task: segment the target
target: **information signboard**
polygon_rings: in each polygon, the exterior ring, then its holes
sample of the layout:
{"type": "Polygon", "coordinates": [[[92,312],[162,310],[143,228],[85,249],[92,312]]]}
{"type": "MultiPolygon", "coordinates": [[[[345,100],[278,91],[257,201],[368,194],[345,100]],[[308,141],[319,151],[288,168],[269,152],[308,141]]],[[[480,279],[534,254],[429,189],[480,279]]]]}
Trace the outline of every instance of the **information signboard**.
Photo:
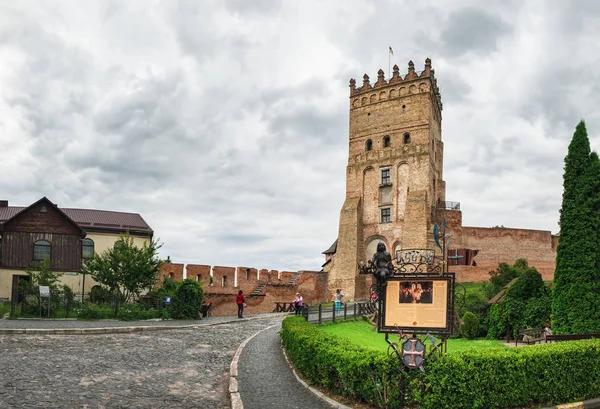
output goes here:
{"type": "Polygon", "coordinates": [[[40,296],[41,297],[45,298],[50,297],[50,291],[48,286],[39,286],[40,296]]]}
{"type": "Polygon", "coordinates": [[[450,334],[452,329],[452,311],[454,279],[454,275],[450,273],[441,276],[435,275],[420,275],[412,274],[398,275],[388,278],[384,294],[384,300],[382,304],[381,319],[378,332],[395,332],[399,330],[410,333],[425,333],[450,334]]]}

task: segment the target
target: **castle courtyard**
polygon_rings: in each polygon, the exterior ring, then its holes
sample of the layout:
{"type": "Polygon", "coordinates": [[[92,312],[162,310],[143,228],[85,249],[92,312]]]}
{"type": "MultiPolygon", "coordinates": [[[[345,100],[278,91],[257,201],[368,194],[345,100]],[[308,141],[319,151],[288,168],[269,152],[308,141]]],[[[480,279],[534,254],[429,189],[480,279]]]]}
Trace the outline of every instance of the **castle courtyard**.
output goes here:
{"type": "MultiPolygon", "coordinates": [[[[0,408],[185,408],[222,409],[231,407],[228,390],[230,364],[239,345],[247,338],[263,329],[280,324],[282,317],[277,315],[215,325],[227,320],[216,318],[196,323],[194,327],[184,329],[93,335],[0,334],[0,367],[3,371],[0,386],[0,408]]],[[[125,322],[39,321],[0,320],[0,330],[11,328],[45,329],[94,328],[133,325],[125,322]]],[[[172,325],[183,325],[180,321],[172,325]]]]}

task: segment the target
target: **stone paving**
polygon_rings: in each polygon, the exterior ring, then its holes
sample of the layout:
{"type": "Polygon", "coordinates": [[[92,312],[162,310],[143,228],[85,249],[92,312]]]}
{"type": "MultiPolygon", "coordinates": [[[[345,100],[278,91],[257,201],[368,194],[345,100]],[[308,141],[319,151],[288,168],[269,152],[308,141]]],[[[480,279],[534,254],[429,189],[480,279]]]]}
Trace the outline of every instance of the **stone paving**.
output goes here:
{"type": "MultiPolygon", "coordinates": [[[[165,331],[98,335],[0,335],[0,408],[181,408],[222,409],[230,407],[228,392],[229,366],[237,348],[243,340],[262,329],[281,322],[282,316],[266,316],[256,319],[242,320],[215,325],[165,331]]],[[[131,326],[132,322],[107,321],[95,322],[73,321],[32,321],[0,320],[0,328],[81,328],[88,324],[92,327],[131,326]]],[[[217,323],[232,319],[216,318],[191,322],[195,324],[217,323]]],[[[141,325],[153,325],[145,320],[141,325]]],[[[183,325],[178,321],[173,321],[173,325],[183,325]]],[[[162,326],[166,322],[155,322],[162,326]]],[[[277,354],[281,352],[277,345],[277,354]]]]}
{"type": "Polygon", "coordinates": [[[239,393],[245,409],[332,409],[326,403],[319,399],[311,392],[300,384],[293,374],[283,355],[278,332],[281,328],[281,324],[260,333],[247,344],[241,355],[238,368],[239,393]]]}

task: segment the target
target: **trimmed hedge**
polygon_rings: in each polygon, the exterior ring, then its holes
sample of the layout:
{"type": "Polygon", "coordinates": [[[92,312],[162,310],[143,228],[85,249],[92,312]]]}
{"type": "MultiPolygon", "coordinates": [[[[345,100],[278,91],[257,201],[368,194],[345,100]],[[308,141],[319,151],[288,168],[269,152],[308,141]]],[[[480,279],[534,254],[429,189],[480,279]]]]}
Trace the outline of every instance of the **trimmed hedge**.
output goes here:
{"type": "MultiPolygon", "coordinates": [[[[436,361],[429,362],[425,376],[419,371],[410,371],[411,382],[415,382],[416,377],[424,376],[425,395],[416,394],[410,398],[412,403],[419,404],[422,409],[510,408],[534,405],[553,405],[600,397],[600,340],[582,340],[507,349],[476,350],[447,354],[436,361]]],[[[314,384],[328,389],[334,393],[381,407],[385,406],[386,399],[390,406],[397,405],[399,365],[397,358],[389,358],[385,353],[361,348],[340,337],[323,333],[299,317],[288,317],[283,321],[281,334],[282,340],[291,359],[300,372],[314,384]]]]}

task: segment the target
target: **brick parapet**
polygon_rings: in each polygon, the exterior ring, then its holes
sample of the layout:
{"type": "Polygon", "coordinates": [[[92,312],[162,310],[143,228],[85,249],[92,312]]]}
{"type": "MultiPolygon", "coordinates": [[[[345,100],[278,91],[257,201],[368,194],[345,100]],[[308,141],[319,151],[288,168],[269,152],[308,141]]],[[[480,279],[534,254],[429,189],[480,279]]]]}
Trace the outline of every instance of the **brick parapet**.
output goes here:
{"type": "Polygon", "coordinates": [[[183,281],[183,276],[184,264],[176,263],[164,262],[160,268],[158,285],[161,285],[165,277],[171,276],[172,280],[177,281],[183,281]]]}

